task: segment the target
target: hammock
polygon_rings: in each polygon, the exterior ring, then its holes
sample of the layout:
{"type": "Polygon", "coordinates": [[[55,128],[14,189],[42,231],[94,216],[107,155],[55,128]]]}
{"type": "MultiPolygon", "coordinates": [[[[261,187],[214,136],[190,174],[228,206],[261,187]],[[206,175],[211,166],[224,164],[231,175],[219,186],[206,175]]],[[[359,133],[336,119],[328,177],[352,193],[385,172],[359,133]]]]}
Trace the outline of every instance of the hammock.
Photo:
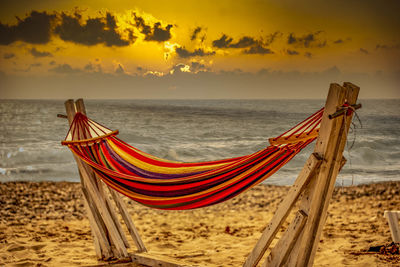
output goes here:
{"type": "Polygon", "coordinates": [[[113,189],[146,206],[159,209],[179,210],[199,208],[219,203],[229,199],[247,190],[263,181],[277,171],[310,143],[317,138],[323,114],[323,108],[289,130],[277,137],[269,139],[270,145],[265,148],[250,155],[213,161],[188,163],[166,160],[153,156],[133,147],[116,137],[119,131],[113,131],[102,125],[88,118],[80,112],[76,113],[66,138],[61,144],[68,146],[72,152],[89,165],[97,176],[113,189]]]}

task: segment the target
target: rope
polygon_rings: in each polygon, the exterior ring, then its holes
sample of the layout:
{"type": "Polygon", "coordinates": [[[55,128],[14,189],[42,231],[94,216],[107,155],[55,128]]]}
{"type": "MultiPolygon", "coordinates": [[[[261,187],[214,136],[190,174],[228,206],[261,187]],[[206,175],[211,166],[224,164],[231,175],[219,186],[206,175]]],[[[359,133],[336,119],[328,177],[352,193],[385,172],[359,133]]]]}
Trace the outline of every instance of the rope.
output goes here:
{"type": "MultiPolygon", "coordinates": [[[[352,121],[348,130],[347,127],[347,116],[353,114],[354,114],[358,121],[360,125],[360,128],[362,128],[362,123],[357,112],[353,107],[348,105],[348,106],[343,107],[347,110],[346,111],[344,115],[344,122],[346,129],[345,129],[347,133],[347,137],[349,136],[349,133],[353,133],[353,137],[350,147],[349,144],[349,139],[350,138],[346,138],[346,149],[348,156],[350,172],[352,177],[352,182],[351,184],[353,187],[354,183],[354,171],[352,165],[352,160],[351,151],[355,143],[357,135],[356,134],[357,125],[352,121]]],[[[343,186],[343,177],[342,179],[342,188],[343,186]]]]}

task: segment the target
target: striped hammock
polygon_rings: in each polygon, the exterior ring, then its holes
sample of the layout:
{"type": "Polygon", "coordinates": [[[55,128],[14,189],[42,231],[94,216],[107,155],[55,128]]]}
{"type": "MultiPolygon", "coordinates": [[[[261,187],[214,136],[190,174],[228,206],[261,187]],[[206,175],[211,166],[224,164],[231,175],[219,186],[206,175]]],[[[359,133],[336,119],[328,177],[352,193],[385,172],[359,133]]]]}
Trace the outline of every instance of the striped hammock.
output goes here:
{"type": "Polygon", "coordinates": [[[68,146],[72,152],[89,165],[96,175],[110,187],[132,199],[146,206],[159,209],[179,210],[199,208],[219,203],[229,199],[247,190],[263,181],[277,171],[310,143],[317,138],[323,114],[323,109],[321,109],[291,129],[277,137],[269,139],[270,145],[265,148],[250,155],[213,161],[191,163],[177,162],[163,159],[153,156],[133,147],[116,137],[119,131],[113,131],[77,112],[65,139],[62,144],[68,146]]]}

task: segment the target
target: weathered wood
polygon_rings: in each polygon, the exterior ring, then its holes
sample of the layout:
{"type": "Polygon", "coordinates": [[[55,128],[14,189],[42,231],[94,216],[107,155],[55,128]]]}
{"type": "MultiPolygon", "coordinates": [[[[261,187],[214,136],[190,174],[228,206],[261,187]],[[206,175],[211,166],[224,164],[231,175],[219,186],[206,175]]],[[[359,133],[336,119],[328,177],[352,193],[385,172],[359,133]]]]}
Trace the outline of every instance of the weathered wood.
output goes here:
{"type": "Polygon", "coordinates": [[[326,219],[328,206],[333,192],[335,181],[341,165],[342,155],[346,142],[347,135],[350,125],[352,116],[344,116],[329,120],[328,115],[333,113],[336,109],[342,106],[347,101],[350,105],[355,104],[358,94],[359,88],[350,84],[345,83],[344,88],[336,84],[331,84],[321,125],[320,134],[314,152],[318,153],[324,157],[324,161],[321,165],[316,181],[315,186],[309,191],[310,195],[308,197],[303,210],[308,211],[309,216],[303,233],[299,248],[301,252],[298,256],[296,265],[304,267],[312,265],[322,229],[326,219]]]}
{"type": "MultiPolygon", "coordinates": [[[[103,231],[105,231],[105,227],[100,215],[96,209],[94,208],[91,200],[89,200],[90,196],[89,196],[85,187],[85,183],[82,174],[83,169],[79,168],[78,164],[78,169],[80,177],[81,183],[82,192],[83,192],[84,203],[86,203],[86,210],[91,228],[93,233],[96,237],[97,241],[100,246],[101,255],[100,258],[111,258],[113,255],[109,242],[107,239],[107,234],[103,231]]],[[[73,119],[76,112],[76,108],[73,100],[71,98],[65,102],[65,106],[67,114],[67,118],[70,126],[72,123],[73,119]]],[[[81,160],[75,155],[73,155],[76,162],[81,160]]],[[[98,253],[98,248],[96,248],[96,240],[94,240],[96,253],[98,253]]]]}
{"type": "Polygon", "coordinates": [[[262,266],[264,267],[269,266],[283,266],[288,258],[288,257],[300,234],[305,224],[308,216],[302,211],[298,210],[294,219],[278,242],[272,250],[262,266]]]}
{"type": "MultiPolygon", "coordinates": [[[[89,219],[92,234],[95,247],[95,251],[97,256],[98,256],[98,259],[107,258],[111,258],[113,254],[111,248],[107,239],[106,240],[106,235],[103,227],[99,227],[94,216],[94,213],[95,212],[91,211],[86,213],[89,219]]],[[[88,202],[84,191],[83,193],[84,204],[86,208],[86,210],[87,210],[91,209],[89,202],[88,202]]],[[[83,188],[82,188],[82,190],[87,190],[83,188]]]]}
{"type": "Polygon", "coordinates": [[[303,168],[298,177],[294,183],[291,187],[285,199],[279,205],[274,216],[263,232],[255,247],[253,249],[246,260],[243,266],[247,267],[252,266],[256,266],[268,248],[275,236],[281,226],[287,217],[290,211],[310,179],[322,163],[322,159],[319,158],[317,154],[313,153],[309,158],[303,168]]]}
{"type": "Polygon", "coordinates": [[[180,262],[170,258],[163,256],[150,254],[146,252],[142,253],[137,253],[131,254],[131,257],[133,262],[147,266],[162,267],[188,267],[192,266],[185,263],[180,262]]]}
{"type": "Polygon", "coordinates": [[[127,251],[122,239],[108,210],[104,202],[98,197],[93,197],[98,195],[99,193],[96,186],[93,181],[88,175],[89,171],[89,166],[85,165],[80,161],[77,162],[79,168],[86,170],[82,174],[82,176],[85,181],[86,185],[89,195],[91,195],[93,203],[95,204],[105,224],[111,239],[116,248],[118,255],[114,255],[117,257],[127,257],[128,255],[127,251]]]}
{"type": "Polygon", "coordinates": [[[117,206],[131,236],[138,250],[138,252],[147,252],[147,250],[139,234],[137,229],[134,224],[129,213],[123,200],[118,194],[117,192],[110,188],[109,189],[109,190],[117,206]]]}
{"type": "Polygon", "coordinates": [[[398,243],[400,243],[400,228],[399,224],[400,216],[400,211],[384,211],[384,217],[387,219],[389,226],[393,242],[398,243]]]}
{"type": "Polygon", "coordinates": [[[106,206],[117,228],[118,232],[120,235],[124,243],[126,248],[127,248],[131,247],[126,237],[122,227],[115,210],[115,206],[112,203],[108,197],[104,187],[105,186],[103,182],[101,181],[99,177],[97,177],[98,181],[97,182],[98,187],[101,198],[105,200],[106,206]]]}
{"type": "MultiPolygon", "coordinates": [[[[130,246],[127,240],[117,217],[114,211],[111,203],[105,194],[100,181],[97,180],[94,172],[87,165],[81,161],[81,165],[83,165],[86,173],[87,181],[85,181],[86,186],[91,199],[95,201],[97,209],[98,209],[105,224],[107,229],[107,231],[111,238],[110,240],[115,247],[119,255],[124,257],[128,256],[126,248],[130,246]]],[[[75,101],[76,111],[86,115],[86,111],[83,99],[79,99],[75,101]]]]}

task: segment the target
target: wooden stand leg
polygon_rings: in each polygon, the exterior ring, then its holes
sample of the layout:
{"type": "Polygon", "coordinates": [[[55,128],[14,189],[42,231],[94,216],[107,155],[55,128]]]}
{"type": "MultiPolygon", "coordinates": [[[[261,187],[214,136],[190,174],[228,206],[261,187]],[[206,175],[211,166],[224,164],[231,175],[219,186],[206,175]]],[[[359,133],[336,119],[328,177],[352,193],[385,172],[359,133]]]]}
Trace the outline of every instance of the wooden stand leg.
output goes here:
{"type": "Polygon", "coordinates": [[[262,266],[265,267],[269,266],[272,267],[276,267],[283,266],[287,260],[289,255],[293,248],[307,220],[307,215],[303,211],[299,210],[296,214],[296,216],[283,235],[275,246],[271,251],[271,252],[262,266]]]}
{"type": "Polygon", "coordinates": [[[247,259],[243,266],[256,266],[269,246],[299,196],[299,192],[293,192],[298,185],[298,180],[301,185],[300,192],[304,190],[299,212],[304,215],[302,216],[298,213],[295,219],[276,247],[272,251],[265,265],[278,266],[284,264],[290,266],[308,266],[312,265],[322,229],[326,219],[328,206],[332,195],[337,175],[340,170],[346,161],[342,155],[347,138],[347,134],[349,129],[352,117],[345,115],[331,119],[329,119],[329,114],[333,114],[346,102],[350,105],[356,104],[359,88],[349,83],[344,83],[343,87],[336,84],[331,84],[315,149],[313,153],[323,159],[319,161],[318,167],[314,166],[313,171],[307,171],[307,164],[284,200],[279,207],[276,213],[247,259]],[[299,179],[306,173],[305,181],[299,179]],[[286,252],[281,255],[283,246],[286,252]]]}
{"type": "Polygon", "coordinates": [[[268,225],[265,229],[261,237],[252,251],[246,260],[243,266],[249,267],[252,266],[256,266],[270,245],[276,234],[290,212],[293,206],[304,189],[307,184],[309,180],[314,174],[321,164],[322,160],[317,156],[319,155],[313,153],[309,158],[306,163],[295,182],[288,192],[287,196],[281,203],[278,207],[274,216],[268,225]]]}
{"type": "Polygon", "coordinates": [[[337,175],[341,167],[343,150],[345,146],[352,117],[346,115],[330,120],[328,115],[333,113],[346,102],[351,105],[356,103],[359,90],[359,88],[346,82],[343,87],[333,83],[330,88],[321,126],[320,132],[315,149],[315,152],[323,156],[324,160],[318,174],[315,186],[309,192],[309,196],[304,196],[311,201],[305,201],[303,210],[308,211],[308,218],[300,245],[300,253],[297,260],[297,266],[311,266],[313,262],[316,250],[324,224],[326,219],[329,202],[332,196],[337,175]]]}

